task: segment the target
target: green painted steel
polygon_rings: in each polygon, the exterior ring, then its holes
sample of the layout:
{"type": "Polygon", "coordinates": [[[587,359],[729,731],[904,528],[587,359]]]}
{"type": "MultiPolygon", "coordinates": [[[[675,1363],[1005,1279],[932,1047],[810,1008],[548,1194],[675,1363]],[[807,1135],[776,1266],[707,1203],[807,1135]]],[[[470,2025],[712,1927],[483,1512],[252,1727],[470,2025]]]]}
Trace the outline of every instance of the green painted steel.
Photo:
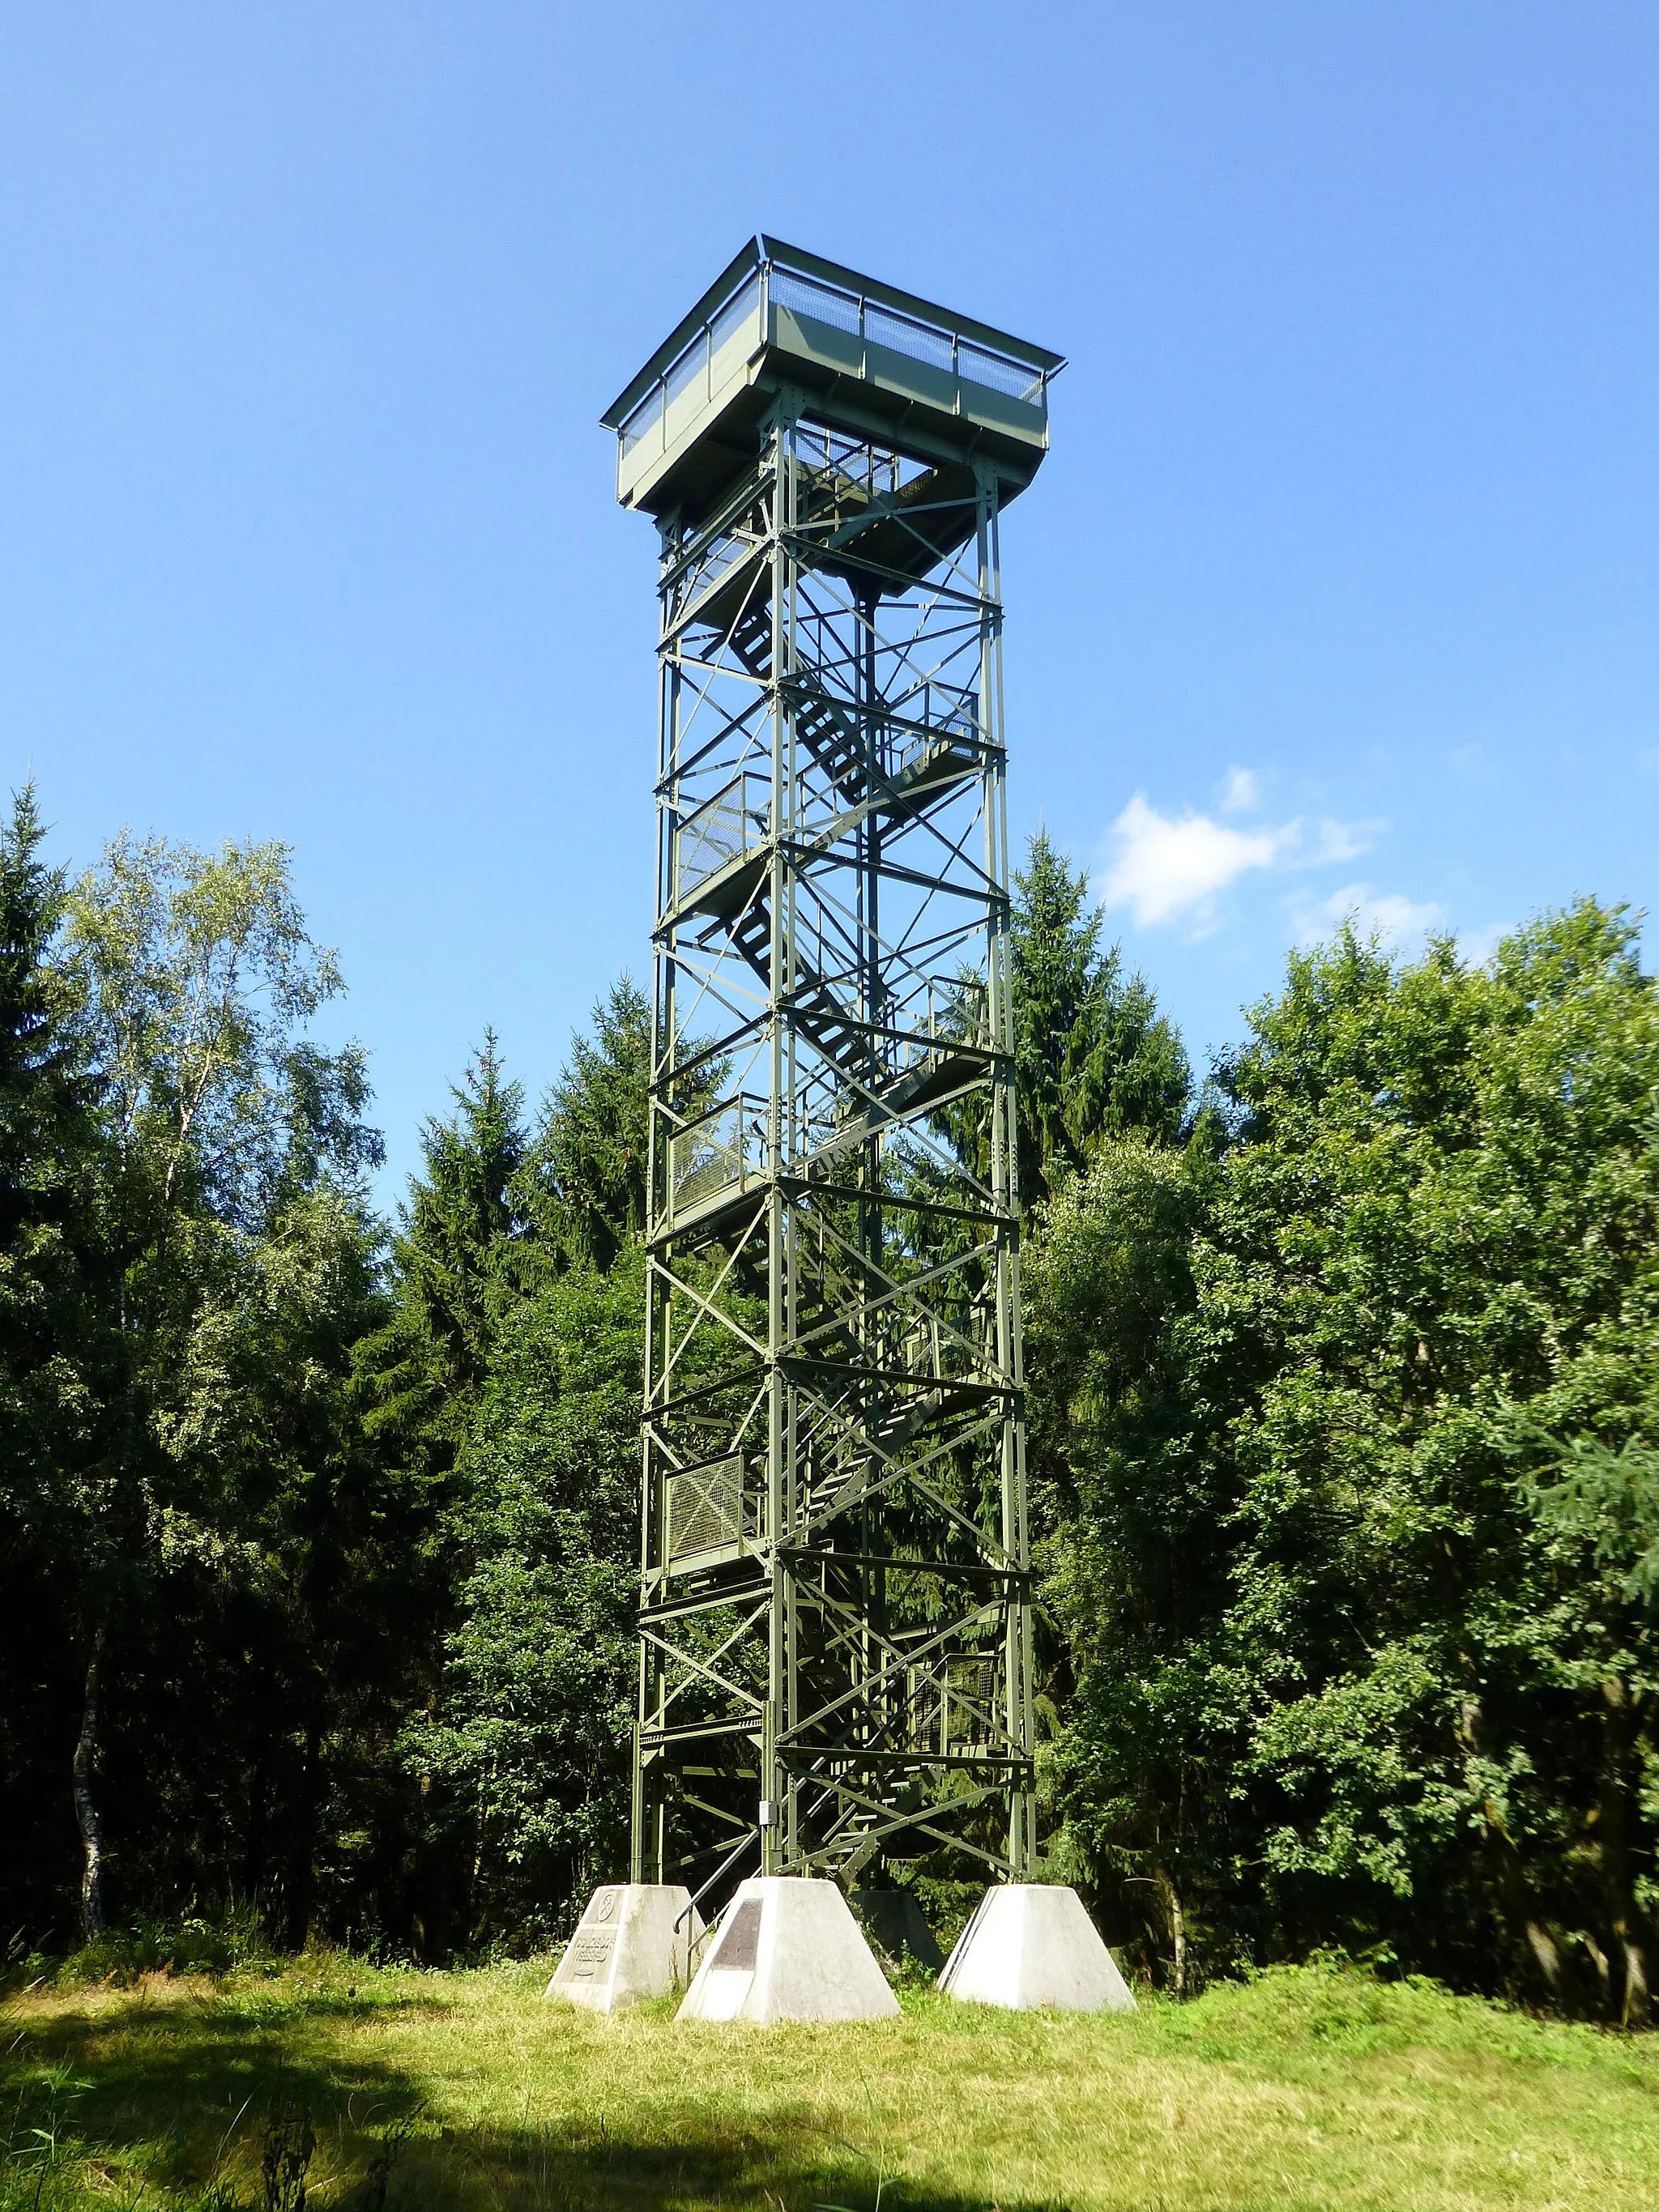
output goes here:
{"type": "Polygon", "coordinates": [[[708,509],[740,464],[758,455],[778,386],[789,381],[834,410],[838,427],[878,440],[902,426],[906,452],[940,461],[991,459],[1009,490],[1029,483],[1047,449],[1047,383],[1064,365],[1061,356],[762,235],[750,242],[601,418],[618,436],[618,499],[660,518],[672,510],[708,509]]]}
{"type": "Polygon", "coordinates": [[[1046,452],[1052,354],[763,237],[747,246],[611,409],[621,500],[653,515],[660,533],[659,833],[635,1879],[683,1882],[708,1903],[750,1871],[831,1873],[850,1887],[884,1863],[921,1860],[1020,1878],[1031,1865],[1031,1658],[1014,1171],[999,519],[1046,452]]]}

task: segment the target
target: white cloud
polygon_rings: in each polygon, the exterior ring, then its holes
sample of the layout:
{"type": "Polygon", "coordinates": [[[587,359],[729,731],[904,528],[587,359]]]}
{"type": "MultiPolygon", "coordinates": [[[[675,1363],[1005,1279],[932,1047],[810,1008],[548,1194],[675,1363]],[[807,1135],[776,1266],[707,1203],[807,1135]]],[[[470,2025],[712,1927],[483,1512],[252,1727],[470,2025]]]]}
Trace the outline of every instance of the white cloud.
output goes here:
{"type": "MultiPolygon", "coordinates": [[[[1139,928],[1183,918],[1200,934],[1213,924],[1214,900],[1223,890],[1249,871],[1319,866],[1348,860],[1367,848],[1382,823],[1323,821],[1310,832],[1300,817],[1281,825],[1233,826],[1189,809],[1179,816],[1163,816],[1138,793],[1111,826],[1112,853],[1099,889],[1108,907],[1128,906],[1139,928]]],[[[1224,793],[1223,809],[1254,799],[1255,787],[1248,771],[1234,769],[1224,793]]]]}
{"type": "Polygon", "coordinates": [[[1226,814],[1250,811],[1259,804],[1260,793],[1257,778],[1249,769],[1234,765],[1230,768],[1222,787],[1219,799],[1220,811],[1226,814]]]}
{"type": "Polygon", "coordinates": [[[1449,917],[1444,907],[1433,901],[1414,902],[1400,894],[1379,892],[1370,883],[1355,882],[1342,887],[1303,915],[1297,935],[1305,945],[1326,938],[1346,921],[1351,921],[1360,938],[1378,934],[1388,946],[1396,949],[1419,942],[1431,932],[1445,929],[1449,917]]]}
{"type": "Polygon", "coordinates": [[[1202,914],[1218,892],[1247,871],[1273,866],[1299,825],[1247,830],[1230,827],[1190,811],[1178,818],[1162,816],[1138,793],[1111,827],[1117,849],[1103,879],[1103,894],[1109,906],[1130,905],[1138,927],[1168,921],[1193,908],[1202,914]]]}
{"type": "Polygon", "coordinates": [[[1381,820],[1346,823],[1327,818],[1320,823],[1309,842],[1300,839],[1300,823],[1289,825],[1298,832],[1298,848],[1288,865],[1308,867],[1343,862],[1367,850],[1388,824],[1381,820]]]}

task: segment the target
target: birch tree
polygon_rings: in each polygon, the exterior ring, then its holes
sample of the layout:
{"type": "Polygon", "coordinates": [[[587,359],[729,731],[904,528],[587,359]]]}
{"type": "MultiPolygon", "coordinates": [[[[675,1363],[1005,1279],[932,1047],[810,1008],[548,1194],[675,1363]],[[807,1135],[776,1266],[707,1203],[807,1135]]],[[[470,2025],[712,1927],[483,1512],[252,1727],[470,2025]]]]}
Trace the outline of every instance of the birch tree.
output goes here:
{"type": "Polygon", "coordinates": [[[97,1780],[113,1629],[122,1613],[170,1562],[191,1557],[234,1564],[239,1514],[214,1455],[199,1449],[200,1346],[208,1310],[235,1302],[238,1267],[297,1156],[368,1156],[356,1112],[367,1093],[360,1053],[324,1054],[305,1038],[306,1024],[343,988],[334,956],[310,939],[291,885],[289,853],[281,843],[227,844],[216,853],[123,834],[68,893],[66,953],[86,1049],[100,1080],[105,1146],[105,1209],[116,1257],[112,1319],[121,1378],[98,1462],[88,1471],[72,1516],[83,1693],[72,1775],[82,1856],[82,1915],[88,1938],[104,1926],[104,1833],[97,1780]]]}

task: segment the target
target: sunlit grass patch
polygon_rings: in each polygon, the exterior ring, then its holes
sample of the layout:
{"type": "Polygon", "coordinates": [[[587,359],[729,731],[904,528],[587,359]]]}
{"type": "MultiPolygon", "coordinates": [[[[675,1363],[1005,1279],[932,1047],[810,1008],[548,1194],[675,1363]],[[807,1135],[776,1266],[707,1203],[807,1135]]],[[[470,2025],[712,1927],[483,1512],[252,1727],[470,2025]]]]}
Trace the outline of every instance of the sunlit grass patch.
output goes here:
{"type": "Polygon", "coordinates": [[[1659,2052],[1653,2039],[1623,2039],[1346,1971],[1303,1969],[1214,1989],[1184,2008],[1151,2000],[1133,2019],[1008,2015],[908,1989],[900,2020],[858,2027],[678,2027],[669,2003],[608,2021],[543,2001],[548,1961],[455,1974],[402,1972],[323,1953],[271,1974],[238,1972],[219,1981],[149,1976],[128,1988],[36,1988],[9,2006],[0,2128],[9,2128],[0,2205],[40,2212],[94,2204],[174,2212],[295,2212],[307,2207],[558,2208],[854,2207],[854,2212],[1054,2207],[1270,2212],[1325,2206],[1408,2212],[1659,2206],[1659,2052]]]}

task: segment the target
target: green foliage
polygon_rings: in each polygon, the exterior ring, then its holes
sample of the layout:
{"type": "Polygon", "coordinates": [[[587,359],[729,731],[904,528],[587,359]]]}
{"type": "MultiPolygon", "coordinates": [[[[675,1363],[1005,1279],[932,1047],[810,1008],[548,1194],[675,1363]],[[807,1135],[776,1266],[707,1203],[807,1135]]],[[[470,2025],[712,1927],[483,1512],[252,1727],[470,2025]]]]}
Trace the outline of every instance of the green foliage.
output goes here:
{"type": "Polygon", "coordinates": [[[498,1334],[495,1363],[461,1455],[455,1529],[472,1564],[458,1589],[459,1623],[448,1638],[443,1695],[435,1715],[412,1729],[404,1755],[449,1785],[471,1830],[473,1941],[544,1938],[598,1875],[617,1871],[625,1856],[637,1558],[638,1450],[644,1302],[641,1259],[633,1251],[606,1277],[586,1268],[566,1272],[515,1309],[498,1334]]]}
{"type": "Polygon", "coordinates": [[[1090,1328],[1091,1287],[1118,1268],[1115,1313],[1152,1312],[1156,1340],[1131,1376],[1111,1371],[1109,1345],[1050,1368],[1055,1418],[1076,1418],[1080,1522],[1055,1581],[1084,1674],[1057,1762],[1060,1799],[1103,1879],[1122,1878],[1136,1851],[1178,1852],[1211,1958],[1378,1943],[1459,1979],[1528,1985],[1630,2020],[1643,2016],[1651,1933],[1654,1625],[1644,1597],[1654,1411],[1659,1007],[1621,916],[1586,904],[1519,932],[1482,970],[1440,944],[1403,970],[1353,937],[1293,958],[1285,994],[1254,1010],[1251,1036],[1224,1077],[1237,1138],[1212,1174],[1182,1173],[1203,1201],[1186,1244],[1187,1285],[1160,1228],[1127,1229],[1119,1188],[1081,1186],[1054,1210],[1045,1281],[1059,1308],[1033,1331],[1062,1348],[1090,1328]],[[1067,1272],[1084,1216],[1103,1259],[1067,1272]],[[1121,1232],[1138,1243],[1136,1268],[1112,1259],[1121,1232]],[[1588,1440],[1547,1451],[1539,1434],[1588,1440]]]}
{"type": "MultiPolygon", "coordinates": [[[[1297,955],[1195,1115],[1180,1042],[1102,938],[1083,880],[1042,837],[1033,843],[1012,921],[1030,1425],[1050,1876],[1082,1881],[1139,1972],[1184,1991],[1231,1970],[1339,1949],[1634,2026],[1647,2015],[1659,1888],[1659,1001],[1624,915],[1586,902],[1517,932],[1479,968],[1442,943],[1403,967],[1352,934],[1297,955]]],[[[27,793],[0,833],[0,1902],[26,1948],[70,1940],[78,1887],[88,1936],[76,1974],[225,1968],[254,1956],[226,1915],[295,1947],[320,1932],[426,1959],[544,1941],[623,1856],[633,1668],[650,1010],[625,979],[601,1001],[532,1126],[492,1035],[436,1120],[393,1236],[369,1208],[363,1175],[379,1157],[362,1051],[324,1052],[309,1031],[340,977],[307,932],[278,845],[190,848],[125,837],[74,885],[48,866],[27,793]]],[[[1300,2052],[1408,2003],[1325,1977],[1255,1986],[1252,2035],[1272,2012],[1300,2052]]],[[[974,1158],[985,1133],[944,1109],[937,1132],[974,1158]]],[[[937,1904],[961,1905],[944,1866],[926,1870],[937,1904]]],[[[1190,2016],[1231,2035],[1219,1992],[1190,2016]]]]}
{"type": "Polygon", "coordinates": [[[1010,939],[1015,1018],[1021,1203],[1029,1206],[1046,1195],[1057,1176],[1082,1166],[1097,1143],[1139,1130],[1163,1141],[1173,1141],[1182,1127],[1190,1094],[1190,1073],[1185,1053],[1141,977],[1122,978],[1119,950],[1101,954],[1102,915],[1085,908],[1086,881],[1040,832],[1031,842],[1026,867],[1016,875],[1017,896],[1010,939]]]}
{"type": "Polygon", "coordinates": [[[543,1241],[562,1263],[607,1271],[628,1244],[642,1235],[645,1224],[651,1031],[650,1007],[631,979],[623,976],[592,1009],[592,1036],[574,1038],[570,1058],[546,1103],[525,1180],[527,1201],[543,1241]]]}
{"type": "Polygon", "coordinates": [[[82,1946],[30,1978],[64,1990],[93,1986],[130,1987],[153,1973],[223,1978],[238,1972],[276,1972],[277,1962],[262,1917],[255,1904],[232,1897],[215,1911],[191,1913],[171,1922],[138,1912],[121,1928],[107,1930],[94,1942],[82,1946]]]}
{"type": "Polygon", "coordinates": [[[26,799],[16,814],[9,871],[19,1006],[33,992],[34,1048],[9,1070],[23,1099],[9,1126],[32,1127],[33,1175],[55,1178],[60,1259],[71,1182],[82,1253],[75,1285],[74,1424],[9,1492],[20,1539],[0,1573],[18,1575],[21,1606],[7,1608],[8,1674],[32,1689],[0,1736],[6,1802],[46,1802],[23,1895],[40,1917],[78,1822],[86,1933],[102,1936],[105,1850],[118,1873],[118,1908],[196,1895],[205,1857],[212,1887],[282,1894],[291,1929],[308,1923],[337,1725],[386,1681],[386,1603],[410,1534],[377,1478],[350,1403],[350,1346],[379,1316],[378,1231],[359,1180],[380,1147],[360,1118],[368,1094],[360,1051],[324,1054],[305,1035],[307,1021],[340,986],[333,961],[306,936],[281,847],[228,847],[216,855],[125,837],[68,892],[33,861],[39,830],[26,799]]]}
{"type": "MultiPolygon", "coordinates": [[[[633,1668],[644,1294],[641,1243],[649,1009],[625,979],[594,1011],[592,1036],[574,1039],[570,1060],[547,1102],[537,1138],[499,1187],[521,1214],[496,1216],[491,1241],[477,1239],[477,1278],[512,1290],[497,1299],[475,1393],[446,1401],[459,1426],[453,1495],[446,1517],[454,1593],[441,1680],[426,1710],[405,1731],[403,1756],[434,1797],[434,1819],[460,1869],[467,1942],[533,1941],[561,1923],[597,1874],[617,1872],[625,1856],[633,1668]]],[[[504,1170],[507,1147],[489,1157],[504,1170]]]]}
{"type": "Polygon", "coordinates": [[[1161,1927],[1171,1901],[1204,1877],[1225,1879],[1231,1809],[1217,1751],[1208,1673],[1226,1591],[1217,1542],[1225,1483],[1194,1430],[1188,1370],[1197,1292],[1192,1273],[1192,1237],[1204,1218],[1212,1173],[1203,1154],[1125,1141],[1103,1146],[1087,1172],[1063,1188],[1041,1214],[1027,1265],[1028,1356],[1035,1522],[1051,1531],[1037,1553],[1046,1607],[1064,1641],[1050,1656],[1049,1708],[1066,1722],[1044,1758],[1044,1784],[1069,1823],[1055,1846],[1063,1865],[1082,1854],[1077,1870],[1114,1893],[1124,1931],[1146,1922],[1161,1927]]]}
{"type": "Polygon", "coordinates": [[[1553,1481],[1534,1478],[1529,1498],[1542,1525],[1571,1551],[1587,1556],[1602,1573],[1609,1601],[1652,1607],[1659,1600],[1659,1450],[1628,1435],[1615,1450],[1593,1435],[1572,1437],[1558,1462],[1553,1481]]]}
{"type": "Polygon", "coordinates": [[[332,1061],[302,1040],[304,1024],[343,988],[334,954],[313,945],[289,884],[289,850],[278,843],[224,847],[217,854],[123,834],[74,888],[69,907],[69,946],[84,994],[115,1141],[128,1173],[149,1184],[151,1203],[166,1206],[193,1196],[226,1220],[251,1221],[298,1143],[319,1157],[331,1126],[333,1164],[348,1172],[377,1157],[377,1141],[351,1115],[349,1100],[363,1097],[361,1053],[352,1047],[332,1061]],[[348,1096],[342,1112],[332,1094],[342,1086],[348,1096]]]}
{"type": "Polygon", "coordinates": [[[67,898],[63,874],[46,868],[39,853],[45,833],[31,790],[15,798],[11,821],[0,836],[0,1507],[18,1540],[58,1528],[100,1446],[100,1402],[109,1391],[116,1348],[109,1323],[110,1266],[100,1170],[98,1090],[74,988],[54,959],[67,898]]]}
{"type": "Polygon", "coordinates": [[[0,2212],[49,2212],[85,2203],[86,2169],[93,2148],[75,2130],[76,2109],[93,2082],[67,2062],[32,2066],[13,2088],[9,2111],[0,2123],[0,2212]]]}
{"type": "Polygon", "coordinates": [[[422,1162],[391,1252],[389,1317],[360,1340],[354,1353],[361,1431],[388,1479],[427,1515],[415,1618],[422,1678],[397,1724],[397,1765],[417,1790],[421,1902],[407,1924],[423,1952],[532,1940],[559,1924],[598,1867],[614,1872],[624,1850],[644,1312],[641,1258],[649,1011],[625,981],[595,1011],[592,1036],[580,1036],[529,1139],[520,1086],[507,1079],[493,1033],[454,1097],[453,1118],[426,1126],[422,1162]]]}
{"type": "Polygon", "coordinates": [[[527,1222],[518,1193],[526,1149],[521,1085],[505,1080],[495,1033],[488,1031],[483,1047],[452,1096],[455,1109],[449,1121],[428,1120],[422,1133],[422,1168],[413,1179],[400,1232],[392,1242],[392,1310],[383,1328],[365,1338],[356,1351],[356,1367],[367,1432],[383,1449],[430,1481],[447,1474],[466,1428],[477,1390],[487,1373],[494,1331],[523,1292],[528,1264],[527,1222]]]}

